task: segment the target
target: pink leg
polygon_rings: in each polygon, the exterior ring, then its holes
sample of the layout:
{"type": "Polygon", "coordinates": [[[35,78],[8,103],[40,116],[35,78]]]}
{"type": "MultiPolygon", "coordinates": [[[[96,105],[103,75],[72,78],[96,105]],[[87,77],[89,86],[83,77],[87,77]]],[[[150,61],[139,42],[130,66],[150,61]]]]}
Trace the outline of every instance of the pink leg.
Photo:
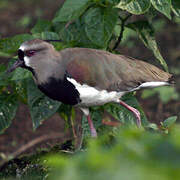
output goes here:
{"type": "Polygon", "coordinates": [[[92,121],[90,115],[88,115],[87,118],[90,129],[91,133],[91,137],[92,137],[96,138],[97,136],[97,134],[96,129],[95,129],[92,121]]]}
{"type": "Polygon", "coordinates": [[[137,126],[140,127],[141,125],[141,121],[140,112],[136,109],[130,106],[124,102],[122,101],[120,101],[120,104],[129,110],[135,115],[136,119],[137,126]]]}

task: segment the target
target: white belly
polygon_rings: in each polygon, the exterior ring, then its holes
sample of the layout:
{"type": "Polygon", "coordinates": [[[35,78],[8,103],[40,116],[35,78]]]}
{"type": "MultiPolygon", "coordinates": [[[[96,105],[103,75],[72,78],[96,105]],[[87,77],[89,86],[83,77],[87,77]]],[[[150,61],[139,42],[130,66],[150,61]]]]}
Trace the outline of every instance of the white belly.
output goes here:
{"type": "Polygon", "coordinates": [[[67,78],[67,80],[71,82],[76,88],[80,94],[81,103],[78,104],[78,106],[86,107],[93,106],[102,105],[106,103],[113,102],[119,102],[119,99],[126,93],[124,92],[119,92],[113,91],[109,92],[105,90],[97,90],[96,88],[92,87],[89,86],[85,84],[83,85],[80,84],[75,80],[71,78],[67,78]]]}

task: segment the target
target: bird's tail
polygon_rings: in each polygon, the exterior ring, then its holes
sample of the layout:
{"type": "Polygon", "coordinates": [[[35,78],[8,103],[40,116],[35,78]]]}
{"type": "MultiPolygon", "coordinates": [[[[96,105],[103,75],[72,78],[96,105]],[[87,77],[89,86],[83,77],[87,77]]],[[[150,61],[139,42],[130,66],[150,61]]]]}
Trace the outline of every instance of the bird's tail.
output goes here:
{"type": "Polygon", "coordinates": [[[175,80],[175,76],[173,75],[168,79],[168,83],[171,85],[176,84],[175,80]]]}

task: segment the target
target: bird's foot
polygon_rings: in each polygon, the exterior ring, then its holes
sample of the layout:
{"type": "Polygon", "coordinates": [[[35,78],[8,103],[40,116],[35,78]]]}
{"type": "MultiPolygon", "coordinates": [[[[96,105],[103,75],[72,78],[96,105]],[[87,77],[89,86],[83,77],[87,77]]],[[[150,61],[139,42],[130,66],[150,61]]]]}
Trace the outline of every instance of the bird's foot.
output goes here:
{"type": "Polygon", "coordinates": [[[141,127],[141,119],[140,112],[136,109],[132,107],[131,108],[131,112],[133,112],[136,118],[136,123],[138,127],[141,127]]]}
{"type": "Polygon", "coordinates": [[[138,127],[141,127],[141,119],[140,112],[136,109],[130,106],[124,102],[122,101],[120,101],[120,104],[129,110],[135,115],[136,119],[136,123],[138,127]]]}

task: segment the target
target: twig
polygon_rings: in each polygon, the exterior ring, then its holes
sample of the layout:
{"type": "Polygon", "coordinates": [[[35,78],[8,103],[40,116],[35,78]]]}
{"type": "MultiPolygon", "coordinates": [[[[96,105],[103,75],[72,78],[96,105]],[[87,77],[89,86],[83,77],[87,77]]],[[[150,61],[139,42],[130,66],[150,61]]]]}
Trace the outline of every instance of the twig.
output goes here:
{"type": "Polygon", "coordinates": [[[61,40],[45,40],[43,41],[50,42],[64,42],[61,40]]]}
{"type": "Polygon", "coordinates": [[[121,21],[121,29],[120,34],[116,43],[114,47],[113,46],[113,50],[115,50],[117,48],[121,41],[123,36],[124,29],[125,23],[128,19],[128,18],[132,16],[132,14],[130,14],[124,18],[120,17],[119,17],[121,21]]]}
{"type": "Polygon", "coordinates": [[[1,167],[7,163],[9,161],[15,158],[21,154],[22,153],[26,151],[37,144],[42,143],[40,142],[46,141],[51,139],[62,138],[64,139],[66,136],[61,133],[51,133],[53,134],[44,135],[37,138],[31,141],[24,145],[23,146],[13,153],[7,156],[7,158],[2,161],[1,160],[0,167],[1,167]]]}
{"type": "Polygon", "coordinates": [[[74,22],[74,20],[70,20],[72,21],[67,22],[65,26],[66,30],[69,26],[70,25],[74,22]]]}

